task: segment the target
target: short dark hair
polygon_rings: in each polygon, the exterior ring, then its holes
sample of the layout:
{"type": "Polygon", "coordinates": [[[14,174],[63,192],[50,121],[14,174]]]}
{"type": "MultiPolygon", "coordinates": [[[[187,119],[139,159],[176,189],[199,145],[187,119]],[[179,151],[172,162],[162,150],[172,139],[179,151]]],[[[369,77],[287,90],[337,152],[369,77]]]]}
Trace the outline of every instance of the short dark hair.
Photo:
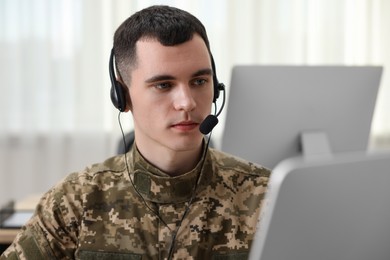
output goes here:
{"type": "Polygon", "coordinates": [[[183,43],[192,39],[194,34],[198,34],[203,39],[210,54],[210,47],[205,27],[195,16],[183,10],[173,7],[162,5],[155,5],[144,9],[135,13],[127,19],[119,26],[114,35],[114,47],[115,62],[120,75],[125,76],[126,70],[131,66],[136,66],[137,59],[136,46],[136,42],[142,38],[151,39],[155,39],[165,46],[173,46],[183,43]]]}

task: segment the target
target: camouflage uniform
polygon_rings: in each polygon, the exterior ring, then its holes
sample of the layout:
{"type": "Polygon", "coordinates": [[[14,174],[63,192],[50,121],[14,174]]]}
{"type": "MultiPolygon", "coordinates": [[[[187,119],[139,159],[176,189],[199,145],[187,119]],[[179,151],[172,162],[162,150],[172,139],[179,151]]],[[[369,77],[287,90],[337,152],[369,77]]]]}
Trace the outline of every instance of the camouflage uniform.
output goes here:
{"type": "MultiPolygon", "coordinates": [[[[0,258],[2,259],[167,259],[173,233],[181,218],[192,195],[192,188],[202,167],[202,161],[191,171],[181,176],[171,177],[151,165],[138,153],[137,149],[132,149],[127,155],[128,164],[124,163],[126,157],[122,155],[111,158],[101,164],[94,165],[81,172],[72,174],[45,194],[37,207],[35,214],[18,235],[13,243],[0,258]],[[145,201],[137,194],[130,181],[129,172],[137,189],[144,196],[145,201]],[[145,207],[145,203],[158,214],[145,207]]],[[[247,259],[249,247],[255,231],[258,217],[265,193],[270,172],[266,169],[241,160],[210,148],[206,156],[194,199],[176,237],[173,252],[173,259],[247,259]]]]}

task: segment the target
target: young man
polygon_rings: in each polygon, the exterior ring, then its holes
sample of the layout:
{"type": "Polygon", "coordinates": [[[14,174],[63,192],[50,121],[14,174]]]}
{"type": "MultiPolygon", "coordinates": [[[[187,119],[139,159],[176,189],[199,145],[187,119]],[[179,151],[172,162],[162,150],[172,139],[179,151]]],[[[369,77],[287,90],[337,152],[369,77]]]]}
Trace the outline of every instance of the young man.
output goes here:
{"type": "Polygon", "coordinates": [[[199,130],[199,125],[209,115],[212,103],[218,95],[218,87],[208,40],[205,29],[199,20],[187,12],[167,6],[152,6],[132,15],[115,31],[113,51],[117,72],[113,82],[113,102],[119,110],[133,113],[135,137],[133,148],[126,154],[115,157],[70,175],[43,196],[34,215],[0,259],[214,259],[246,259],[254,235],[270,172],[263,168],[210,148],[206,145],[207,140],[199,130]]]}

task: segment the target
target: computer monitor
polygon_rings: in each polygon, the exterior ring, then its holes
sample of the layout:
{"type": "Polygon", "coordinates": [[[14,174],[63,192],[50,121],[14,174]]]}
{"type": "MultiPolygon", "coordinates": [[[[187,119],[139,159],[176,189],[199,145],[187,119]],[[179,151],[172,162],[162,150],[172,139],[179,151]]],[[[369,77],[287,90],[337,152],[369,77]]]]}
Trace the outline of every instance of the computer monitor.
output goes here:
{"type": "Polygon", "coordinates": [[[390,259],[390,191],[389,187],[390,179],[390,153],[367,154],[363,152],[337,153],[331,156],[307,160],[303,157],[296,157],[285,160],[276,166],[272,173],[257,231],[251,247],[249,260],[278,260],[282,259],[301,260],[386,260],[390,259]]]}
{"type": "Polygon", "coordinates": [[[258,229],[251,249],[250,260],[268,260],[291,259],[307,260],[338,259],[349,260],[378,259],[390,259],[390,190],[387,186],[390,182],[390,153],[374,154],[367,152],[373,112],[383,67],[373,66],[237,66],[233,70],[228,103],[226,123],[222,143],[223,150],[268,167],[272,169],[269,187],[260,216],[258,229]]]}
{"type": "Polygon", "coordinates": [[[272,169],[278,163],[284,159],[301,154],[300,139],[302,132],[309,131],[320,131],[326,135],[332,153],[366,150],[368,145],[371,123],[382,72],[382,67],[378,66],[278,66],[245,65],[233,67],[232,73],[224,132],[221,146],[222,150],[272,169]]]}

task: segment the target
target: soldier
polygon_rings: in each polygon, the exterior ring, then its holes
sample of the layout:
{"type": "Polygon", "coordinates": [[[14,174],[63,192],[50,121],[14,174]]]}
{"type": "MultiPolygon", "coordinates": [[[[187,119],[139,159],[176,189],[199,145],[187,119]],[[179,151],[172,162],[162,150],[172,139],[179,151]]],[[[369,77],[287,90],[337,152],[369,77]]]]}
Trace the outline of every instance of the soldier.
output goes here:
{"type": "MultiPolygon", "coordinates": [[[[0,259],[232,259],[246,259],[252,242],[267,186],[270,170],[208,147],[208,139],[199,130],[200,125],[210,113],[211,105],[217,98],[222,85],[217,82],[214,65],[206,32],[201,22],[191,14],[176,8],[164,6],[152,6],[136,13],[122,23],[115,33],[111,59],[112,97],[115,106],[122,112],[132,111],[134,124],[135,142],[130,151],[89,167],[82,171],[71,174],[51,189],[41,198],[34,215],[22,229],[11,246],[4,252],[0,259]]],[[[206,132],[211,131],[212,124],[206,119],[206,132]]]]}

